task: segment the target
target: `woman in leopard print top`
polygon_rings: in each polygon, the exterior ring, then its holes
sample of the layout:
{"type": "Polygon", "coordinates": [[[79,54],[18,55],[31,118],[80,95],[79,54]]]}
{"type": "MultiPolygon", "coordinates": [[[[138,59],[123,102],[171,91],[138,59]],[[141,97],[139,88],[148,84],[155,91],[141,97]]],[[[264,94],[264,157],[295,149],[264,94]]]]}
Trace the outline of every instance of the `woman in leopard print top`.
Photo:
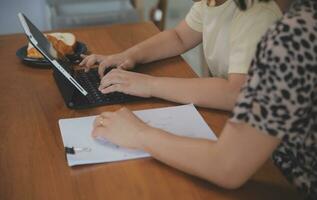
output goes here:
{"type": "Polygon", "coordinates": [[[249,78],[242,91],[235,108],[233,117],[230,121],[246,123],[264,133],[277,138],[281,141],[280,145],[276,149],[273,154],[273,159],[275,163],[286,177],[312,199],[317,199],[317,0],[299,0],[294,2],[289,12],[285,14],[282,20],[269,30],[258,46],[256,55],[249,72],[249,78]]]}

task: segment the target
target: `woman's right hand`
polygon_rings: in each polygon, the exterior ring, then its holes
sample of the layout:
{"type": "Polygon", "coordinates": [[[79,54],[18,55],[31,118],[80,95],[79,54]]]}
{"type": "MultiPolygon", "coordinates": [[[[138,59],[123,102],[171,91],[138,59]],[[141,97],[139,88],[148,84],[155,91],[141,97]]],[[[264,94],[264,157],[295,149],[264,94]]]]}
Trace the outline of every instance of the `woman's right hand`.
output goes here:
{"type": "Polygon", "coordinates": [[[121,69],[128,70],[133,69],[136,63],[135,59],[130,55],[127,53],[123,52],[121,53],[116,54],[105,56],[107,55],[90,54],[92,55],[80,55],[83,59],[79,65],[83,67],[84,67],[86,72],[92,67],[97,64],[98,66],[98,72],[101,78],[102,76],[103,78],[105,69],[109,67],[115,67],[121,69]]]}

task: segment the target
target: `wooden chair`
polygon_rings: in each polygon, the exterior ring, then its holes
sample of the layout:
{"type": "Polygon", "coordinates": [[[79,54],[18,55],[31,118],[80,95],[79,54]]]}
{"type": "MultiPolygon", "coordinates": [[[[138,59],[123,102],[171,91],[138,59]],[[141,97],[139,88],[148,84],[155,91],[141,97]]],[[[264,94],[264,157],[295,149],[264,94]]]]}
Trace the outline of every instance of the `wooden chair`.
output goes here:
{"type": "MultiPolygon", "coordinates": [[[[167,7],[167,0],[158,0],[154,7],[152,7],[149,13],[149,17],[152,22],[161,30],[164,30],[165,26],[166,17],[167,7]]],[[[139,16],[144,16],[144,1],[142,0],[130,0],[131,3],[138,12],[139,14],[139,16]]]]}
{"type": "Polygon", "coordinates": [[[157,4],[150,10],[150,18],[154,23],[160,30],[164,30],[165,26],[166,17],[167,9],[167,0],[158,0],[157,4]]]}

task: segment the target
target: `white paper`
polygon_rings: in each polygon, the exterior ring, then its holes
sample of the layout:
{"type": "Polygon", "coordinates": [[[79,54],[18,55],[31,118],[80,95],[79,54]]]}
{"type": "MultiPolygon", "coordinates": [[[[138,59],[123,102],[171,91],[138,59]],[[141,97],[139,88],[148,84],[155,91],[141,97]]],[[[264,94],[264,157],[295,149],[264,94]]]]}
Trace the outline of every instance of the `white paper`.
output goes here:
{"type": "MultiPolygon", "coordinates": [[[[59,120],[59,124],[63,141],[65,147],[69,147],[90,148],[90,151],[84,152],[77,152],[75,155],[67,154],[68,165],[70,166],[86,164],[118,161],[132,159],[148,157],[151,156],[147,153],[142,151],[123,148],[104,140],[96,140],[91,137],[92,126],[95,116],[89,116],[91,117],[86,117],[66,119],[59,120]]],[[[213,132],[208,126],[194,106],[192,104],[186,105],[138,111],[133,112],[144,122],[153,127],[160,128],[166,131],[177,135],[189,137],[202,138],[212,140],[217,140],[217,138],[213,132]]]]}

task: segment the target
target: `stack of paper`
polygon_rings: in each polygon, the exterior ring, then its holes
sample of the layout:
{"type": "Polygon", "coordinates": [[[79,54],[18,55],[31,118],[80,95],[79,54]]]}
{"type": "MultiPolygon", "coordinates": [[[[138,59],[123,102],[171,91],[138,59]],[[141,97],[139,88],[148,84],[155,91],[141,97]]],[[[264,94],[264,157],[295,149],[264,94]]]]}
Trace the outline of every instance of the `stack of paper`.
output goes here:
{"type": "MultiPolygon", "coordinates": [[[[150,156],[148,153],[141,151],[122,148],[104,140],[96,140],[91,137],[92,126],[95,116],[88,117],[67,119],[63,119],[59,120],[59,124],[63,140],[64,146],[69,147],[87,148],[90,151],[84,151],[73,154],[67,154],[68,165],[71,166],[84,164],[108,162],[148,157],[150,156]]],[[[215,135],[205,122],[194,106],[191,104],[181,106],[135,111],[134,112],[140,119],[151,126],[162,129],[168,132],[179,135],[189,137],[203,138],[213,140],[217,139],[215,135]]]]}

